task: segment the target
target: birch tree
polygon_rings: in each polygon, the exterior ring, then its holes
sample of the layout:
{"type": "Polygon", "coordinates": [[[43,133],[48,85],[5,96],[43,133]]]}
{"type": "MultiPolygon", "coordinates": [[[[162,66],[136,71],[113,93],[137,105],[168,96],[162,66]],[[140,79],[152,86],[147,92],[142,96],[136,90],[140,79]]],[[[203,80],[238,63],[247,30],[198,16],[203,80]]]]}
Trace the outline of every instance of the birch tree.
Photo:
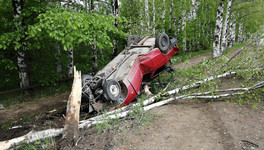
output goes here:
{"type": "MultiPolygon", "coordinates": [[[[26,54],[25,49],[22,43],[21,43],[23,39],[18,40],[17,41],[20,45],[20,46],[17,50],[17,63],[19,76],[20,82],[20,87],[23,88],[27,87],[30,85],[28,72],[27,71],[28,67],[26,63],[26,54]]],[[[14,13],[14,19],[16,20],[15,25],[17,30],[23,26],[22,17],[21,15],[23,10],[22,11],[23,2],[25,1],[21,0],[12,0],[13,9],[14,13]]]]}
{"type": "Polygon", "coordinates": [[[232,4],[232,0],[228,0],[225,19],[223,26],[222,40],[221,53],[222,53],[226,50],[227,46],[227,28],[229,21],[230,13],[232,4]]]}
{"type": "Polygon", "coordinates": [[[183,34],[182,32],[183,36],[182,34],[183,38],[183,44],[182,42],[183,47],[183,51],[186,51],[186,29],[185,31],[186,23],[186,10],[183,10],[182,13],[182,25],[181,23],[182,27],[183,34]]]}
{"type": "Polygon", "coordinates": [[[219,0],[218,9],[217,8],[216,23],[214,33],[213,49],[212,56],[214,58],[218,57],[221,53],[220,48],[221,42],[220,44],[221,40],[221,34],[223,23],[223,9],[225,0],[219,0]]]}
{"type": "Polygon", "coordinates": [[[243,29],[243,23],[239,23],[238,36],[237,41],[238,43],[242,43],[243,29]]]}
{"type": "Polygon", "coordinates": [[[55,48],[57,52],[56,59],[56,72],[59,74],[63,73],[62,72],[62,68],[61,61],[59,57],[61,54],[61,50],[59,44],[55,42],[54,47],[55,48]]]}
{"type": "Polygon", "coordinates": [[[162,31],[165,32],[165,27],[166,19],[165,21],[166,9],[166,0],[163,0],[163,4],[162,2],[163,8],[162,16],[163,22],[162,27],[162,31]]]}
{"type": "Polygon", "coordinates": [[[153,31],[153,35],[156,35],[155,31],[156,32],[155,28],[157,27],[155,27],[156,23],[155,25],[156,13],[155,4],[155,0],[152,0],[153,4],[152,3],[153,7],[152,5],[153,9],[152,7],[153,11],[153,19],[152,23],[153,21],[152,25],[153,31]]]}
{"type": "Polygon", "coordinates": [[[227,44],[228,48],[232,48],[230,47],[234,46],[236,37],[236,19],[234,15],[234,13],[232,13],[231,17],[232,21],[230,23],[229,30],[229,34],[228,43],[227,44]]]}
{"type": "Polygon", "coordinates": [[[149,19],[150,21],[149,16],[149,1],[147,0],[145,0],[145,9],[146,23],[146,33],[149,34],[149,29],[150,23],[149,19]]]}

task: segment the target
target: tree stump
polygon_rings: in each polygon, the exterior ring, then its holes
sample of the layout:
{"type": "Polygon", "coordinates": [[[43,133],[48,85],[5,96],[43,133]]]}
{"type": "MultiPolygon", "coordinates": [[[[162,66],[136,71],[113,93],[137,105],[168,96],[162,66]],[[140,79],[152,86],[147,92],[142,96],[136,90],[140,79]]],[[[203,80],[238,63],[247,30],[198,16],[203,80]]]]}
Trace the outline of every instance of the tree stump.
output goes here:
{"type": "Polygon", "coordinates": [[[62,136],[62,140],[59,145],[60,145],[60,149],[69,149],[73,146],[75,146],[75,144],[77,141],[79,137],[79,130],[78,126],[79,122],[79,117],[81,100],[82,88],[81,77],[81,73],[80,71],[76,71],[76,67],[74,65],[74,77],[71,94],[70,94],[67,105],[66,115],[63,133],[62,136]]]}

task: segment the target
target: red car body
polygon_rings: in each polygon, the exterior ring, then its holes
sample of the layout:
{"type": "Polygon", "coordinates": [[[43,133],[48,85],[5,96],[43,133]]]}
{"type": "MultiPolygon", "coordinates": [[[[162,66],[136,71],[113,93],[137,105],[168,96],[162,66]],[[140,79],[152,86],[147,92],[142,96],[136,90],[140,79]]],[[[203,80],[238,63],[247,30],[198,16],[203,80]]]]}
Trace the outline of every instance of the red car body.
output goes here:
{"type": "Polygon", "coordinates": [[[159,75],[162,72],[166,70],[167,64],[170,60],[179,50],[177,46],[177,40],[174,38],[170,41],[166,34],[162,36],[158,36],[158,38],[145,38],[135,45],[131,45],[124,50],[118,55],[93,77],[87,75],[83,77],[83,96],[89,99],[89,105],[92,109],[89,112],[95,109],[98,111],[97,104],[101,103],[105,103],[110,101],[119,103],[121,107],[127,105],[133,101],[137,95],[139,95],[141,86],[143,81],[152,79],[159,75]],[[157,46],[157,41],[161,43],[158,44],[162,46],[157,46]]]}
{"type": "Polygon", "coordinates": [[[126,86],[128,91],[125,99],[121,105],[122,106],[128,105],[128,104],[132,102],[139,93],[143,78],[144,75],[149,74],[150,74],[150,78],[156,77],[155,76],[155,72],[160,68],[166,64],[179,50],[177,46],[177,45],[171,49],[167,54],[163,54],[158,48],[155,48],[148,53],[144,55],[139,57],[135,62],[134,66],[133,67],[130,71],[128,75],[128,80],[125,80],[124,83],[126,86]]]}

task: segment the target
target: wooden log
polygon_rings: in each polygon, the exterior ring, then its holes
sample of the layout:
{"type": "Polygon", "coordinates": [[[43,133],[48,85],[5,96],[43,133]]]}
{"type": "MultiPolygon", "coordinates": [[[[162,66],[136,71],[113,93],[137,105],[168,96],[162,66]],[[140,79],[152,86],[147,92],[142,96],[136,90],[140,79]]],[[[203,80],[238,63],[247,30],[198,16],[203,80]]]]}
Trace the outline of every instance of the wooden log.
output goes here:
{"type": "Polygon", "coordinates": [[[80,107],[81,101],[82,88],[81,77],[81,72],[77,71],[76,72],[76,68],[74,65],[74,79],[72,87],[72,90],[68,100],[67,107],[66,115],[63,133],[62,137],[62,141],[60,144],[61,147],[70,146],[74,146],[79,137],[80,133],[79,132],[79,126],[78,128],[79,122],[80,107]]]}
{"type": "Polygon", "coordinates": [[[28,143],[32,142],[45,138],[51,137],[55,137],[61,135],[63,129],[49,129],[45,130],[36,132],[32,131],[27,134],[23,136],[19,137],[9,140],[1,142],[0,143],[0,149],[2,150],[6,150],[12,148],[14,146],[18,145],[22,143],[28,143]]]}

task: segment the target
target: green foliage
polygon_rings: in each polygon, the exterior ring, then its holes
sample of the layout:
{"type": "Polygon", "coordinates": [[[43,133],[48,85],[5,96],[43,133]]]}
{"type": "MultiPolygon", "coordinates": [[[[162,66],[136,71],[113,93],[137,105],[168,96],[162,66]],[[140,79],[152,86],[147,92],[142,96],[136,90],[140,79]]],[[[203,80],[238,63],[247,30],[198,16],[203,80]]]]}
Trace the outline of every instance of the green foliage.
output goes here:
{"type": "MultiPolygon", "coordinates": [[[[113,23],[117,18],[120,23],[123,20],[115,17],[107,16],[103,16],[98,14],[92,13],[94,14],[89,14],[82,12],[76,12],[70,9],[64,9],[60,8],[56,9],[52,8],[54,9],[49,10],[45,13],[39,15],[37,19],[40,21],[37,24],[30,26],[28,31],[29,37],[34,39],[37,41],[41,41],[47,39],[51,39],[58,42],[62,45],[64,50],[67,50],[68,48],[72,48],[76,45],[83,44],[88,46],[95,45],[100,48],[103,49],[108,47],[112,47],[112,43],[109,36],[110,33],[117,34],[120,36],[125,36],[125,34],[114,26],[113,23]]],[[[36,43],[36,47],[40,47],[40,44],[36,43]]]]}
{"type": "Polygon", "coordinates": [[[38,101],[42,99],[43,99],[64,93],[70,90],[72,85],[72,81],[67,81],[69,82],[60,83],[56,83],[56,85],[52,85],[40,87],[35,89],[31,91],[29,91],[25,94],[24,92],[19,92],[2,95],[0,101],[1,99],[1,105],[2,103],[5,107],[9,107],[16,104],[20,104],[29,101],[38,101]]]}
{"type": "Polygon", "coordinates": [[[17,148],[20,150],[39,150],[39,149],[43,150],[46,149],[44,150],[49,149],[55,149],[56,147],[55,139],[51,138],[45,138],[45,139],[34,142],[35,143],[22,144],[21,147],[17,148]]]}

